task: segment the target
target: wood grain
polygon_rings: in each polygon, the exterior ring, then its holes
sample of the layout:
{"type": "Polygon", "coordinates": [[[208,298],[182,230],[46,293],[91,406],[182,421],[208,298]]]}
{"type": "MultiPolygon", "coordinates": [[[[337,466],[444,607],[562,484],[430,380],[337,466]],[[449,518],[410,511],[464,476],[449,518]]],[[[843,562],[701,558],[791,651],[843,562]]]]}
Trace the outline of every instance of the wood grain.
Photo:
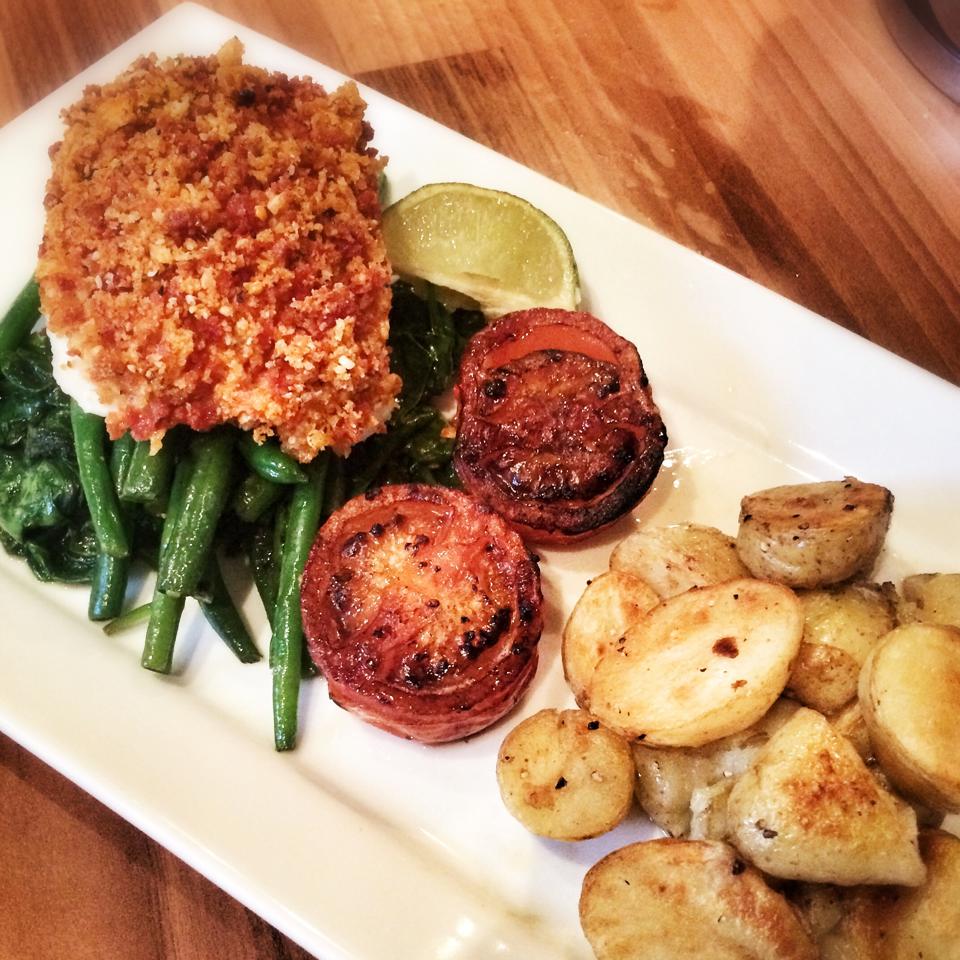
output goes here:
{"type": "MultiPolygon", "coordinates": [[[[793,299],[958,384],[960,377],[960,108],[914,71],[889,37],[871,0],[459,0],[217,0],[212,7],[331,65],[793,299]]],[[[197,960],[218,955],[247,960],[275,960],[308,956],[240,905],[9,740],[0,738],[0,956],[29,960],[122,957],[126,960],[197,960]]],[[[172,6],[168,0],[12,0],[0,5],[0,123],[9,120],[172,6]]]]}

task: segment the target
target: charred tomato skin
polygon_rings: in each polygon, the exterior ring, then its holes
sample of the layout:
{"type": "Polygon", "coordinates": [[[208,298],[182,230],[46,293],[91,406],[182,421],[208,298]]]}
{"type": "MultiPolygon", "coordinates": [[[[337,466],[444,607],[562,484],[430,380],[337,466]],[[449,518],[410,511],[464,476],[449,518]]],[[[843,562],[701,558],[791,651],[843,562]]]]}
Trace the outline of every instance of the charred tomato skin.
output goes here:
{"type": "Polygon", "coordinates": [[[392,734],[429,744],[469,737],[495,722],[516,705],[536,671],[543,605],[538,565],[514,530],[484,504],[464,492],[426,485],[393,485],[353,498],[325,522],[312,546],[301,583],[301,614],[310,655],[327,680],[330,697],[339,705],[392,734]]]}
{"type": "Polygon", "coordinates": [[[667,434],[636,347],[589,313],[546,308],[509,313],[475,335],[464,352],[456,391],[459,404],[458,438],[454,456],[455,469],[464,487],[507,519],[527,540],[559,543],[576,541],[595,533],[632,509],[649,489],[662,464],[667,434]]]}

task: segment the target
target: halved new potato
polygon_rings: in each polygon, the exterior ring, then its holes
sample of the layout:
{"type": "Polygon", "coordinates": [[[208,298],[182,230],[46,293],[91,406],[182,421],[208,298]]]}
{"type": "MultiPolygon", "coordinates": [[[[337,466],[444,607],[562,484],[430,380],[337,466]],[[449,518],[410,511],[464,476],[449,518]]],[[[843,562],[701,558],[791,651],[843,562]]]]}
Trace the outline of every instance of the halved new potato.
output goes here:
{"type": "Polygon", "coordinates": [[[630,627],[659,602],[659,597],[642,579],[623,571],[613,570],[592,580],[574,608],[563,630],[561,652],[565,677],[578,704],[583,704],[585,691],[589,685],[594,669],[603,654],[616,645],[630,627]]]}
{"type": "Polygon", "coordinates": [[[909,576],[903,580],[902,587],[905,598],[915,605],[916,617],[924,622],[948,625],[960,628],[960,574],[937,573],[909,576]]]}
{"type": "Polygon", "coordinates": [[[523,721],[508,734],[498,754],[497,777],[503,802],[511,814],[533,833],[549,838],[569,841],[586,839],[606,832],[621,822],[630,810],[633,796],[634,765],[628,744],[585,711],[545,709],[523,721]]]}
{"type": "Polygon", "coordinates": [[[742,499],[737,544],[739,557],[754,576],[773,580],[797,588],[815,588],[841,582],[870,569],[882,547],[892,512],[893,496],[886,488],[847,477],[843,480],[781,486],[750,495],[742,499]]]}
{"type": "Polygon", "coordinates": [[[750,575],[738,556],[734,539],[715,528],[688,523],[681,523],[662,527],[637,530],[621,542],[610,556],[610,568],[632,574],[644,580],[662,597],[674,596],[692,588],[714,584],[750,575]]]}
{"type": "Polygon", "coordinates": [[[826,714],[835,713],[856,697],[860,669],[873,647],[895,624],[890,602],[877,585],[854,583],[837,588],[806,591],[798,594],[804,620],[803,640],[788,682],[788,691],[805,705],[826,714]]]}
{"type": "Polygon", "coordinates": [[[883,769],[898,788],[936,810],[960,813],[960,629],[948,626],[915,623],[892,630],[875,649],[865,663],[860,678],[859,699],[874,752],[883,769]]]}
{"type": "Polygon", "coordinates": [[[586,873],[580,899],[580,917],[582,929],[598,960],[760,960],[816,960],[818,953],[788,901],[767,886],[759,873],[739,859],[735,851],[725,843],[663,839],[634,844],[609,854],[586,873]]]}
{"type": "Polygon", "coordinates": [[[609,727],[626,737],[658,746],[700,746],[744,729],[761,718],[782,692],[802,636],[802,621],[796,595],[783,586],[759,580],[741,579],[689,591],[664,601],[627,630],[621,642],[602,656],[584,693],[584,704],[609,727]]]}
{"type": "Polygon", "coordinates": [[[769,739],[801,707],[794,701],[780,698],[761,719],[744,730],[698,748],[655,747],[642,743],[633,743],[633,755],[637,770],[635,793],[639,803],[652,821],[673,836],[694,839],[724,839],[726,835],[726,800],[733,783],[754,761],[769,739]]]}
{"type": "Polygon", "coordinates": [[[913,809],[878,785],[851,743],[835,731],[821,714],[802,707],[770,740],[752,767],[738,780],[730,793],[727,812],[732,842],[742,854],[764,872],[780,878],[847,885],[866,883],[916,885],[924,880],[924,868],[918,852],[916,818],[913,809]]]}

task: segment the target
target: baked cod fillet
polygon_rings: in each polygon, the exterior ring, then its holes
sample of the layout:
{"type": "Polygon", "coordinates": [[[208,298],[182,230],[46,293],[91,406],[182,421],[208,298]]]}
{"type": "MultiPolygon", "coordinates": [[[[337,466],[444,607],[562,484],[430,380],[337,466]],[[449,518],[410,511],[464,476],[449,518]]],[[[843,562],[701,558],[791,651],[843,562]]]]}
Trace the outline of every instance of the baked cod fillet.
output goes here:
{"type": "Polygon", "coordinates": [[[352,83],[329,95],[316,82],[242,65],[242,45],[234,38],[212,57],[141,58],[112,83],[87,88],[81,100],[64,111],[65,137],[51,149],[53,168],[45,201],[47,216],[37,275],[50,332],[67,340],[71,361],[95,387],[114,438],[127,431],[158,446],[166,430],[180,423],[201,431],[230,421],[262,438],[275,433],[288,453],[305,462],[329,446],[340,454],[379,428],[392,410],[401,381],[390,372],[387,344],[391,273],[381,235],[377,185],[383,162],[368,145],[372,132],[364,117],[365,105],[352,83]]]}

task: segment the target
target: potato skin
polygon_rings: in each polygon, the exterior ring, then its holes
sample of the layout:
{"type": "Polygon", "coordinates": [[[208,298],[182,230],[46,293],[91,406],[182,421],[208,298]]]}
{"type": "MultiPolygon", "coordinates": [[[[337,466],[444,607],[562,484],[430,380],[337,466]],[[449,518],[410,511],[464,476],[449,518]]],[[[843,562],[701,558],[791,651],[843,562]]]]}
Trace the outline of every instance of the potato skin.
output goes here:
{"type": "Polygon", "coordinates": [[[960,812],[960,630],[950,626],[915,623],[892,630],[874,650],[864,665],[860,678],[859,698],[871,744],[883,770],[898,788],[933,809],[948,812],[960,812]]]}
{"type": "Polygon", "coordinates": [[[883,544],[893,508],[893,495],[884,487],[847,477],[842,480],[782,486],[760,491],[742,499],[736,549],[740,558],[754,576],[776,581],[795,588],[815,588],[845,581],[871,568],[883,544]]]}
{"type": "Polygon", "coordinates": [[[799,592],[798,596],[804,619],[803,639],[788,682],[788,691],[805,705],[825,714],[834,714],[856,697],[860,670],[870,651],[895,624],[890,602],[878,586],[855,583],[833,588],[799,592]]]}
{"type": "Polygon", "coordinates": [[[612,829],[624,819],[631,808],[633,795],[634,766],[629,747],[624,740],[605,728],[586,711],[545,709],[524,720],[507,735],[498,754],[497,777],[502,799],[509,812],[533,833],[553,839],[572,841],[591,838],[612,829]]]}
{"type": "Polygon", "coordinates": [[[792,908],[782,896],[769,888],[759,873],[739,859],[732,848],[722,843],[666,839],[634,844],[611,853],[592,868],[585,877],[580,898],[580,922],[597,960],[745,960],[815,960],[819,955],[792,908]]]}

